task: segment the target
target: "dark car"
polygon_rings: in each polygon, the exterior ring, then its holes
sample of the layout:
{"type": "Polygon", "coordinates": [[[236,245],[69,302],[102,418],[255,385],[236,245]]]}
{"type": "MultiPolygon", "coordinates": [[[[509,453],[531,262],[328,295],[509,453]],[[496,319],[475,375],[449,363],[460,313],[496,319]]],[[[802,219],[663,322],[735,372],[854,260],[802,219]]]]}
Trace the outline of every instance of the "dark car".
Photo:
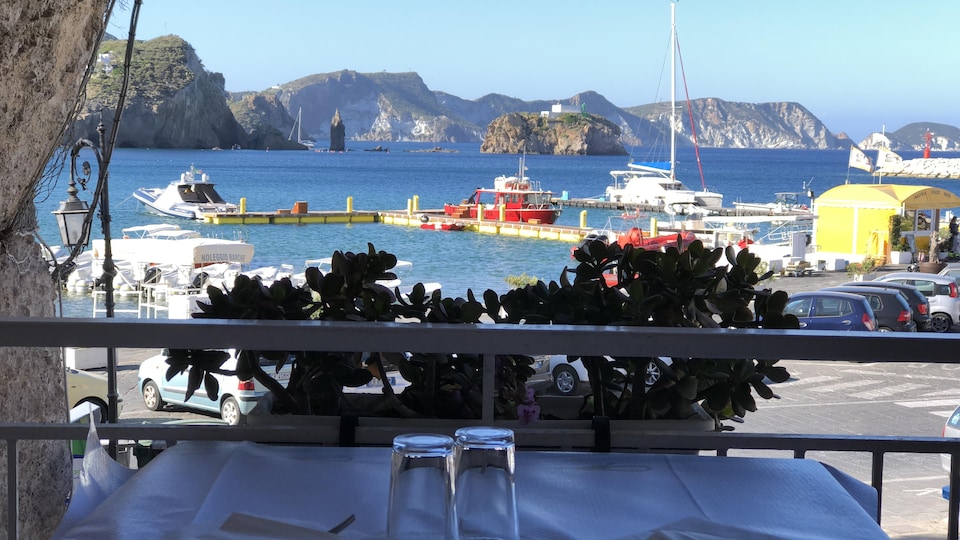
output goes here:
{"type": "Polygon", "coordinates": [[[916,287],[909,284],[896,282],[874,281],[853,281],[841,285],[842,287],[851,286],[880,287],[889,288],[893,288],[901,291],[907,299],[913,313],[913,319],[917,326],[917,330],[922,332],[931,331],[931,312],[928,298],[916,287]]]}
{"type": "Polygon", "coordinates": [[[915,332],[918,328],[912,317],[912,310],[907,299],[902,292],[890,288],[855,286],[838,286],[821,289],[828,291],[848,292],[860,295],[866,298],[874,312],[879,332],[915,332]]]}
{"type": "Polygon", "coordinates": [[[784,310],[784,314],[793,314],[798,318],[802,329],[848,331],[875,331],[877,327],[874,313],[868,301],[865,297],[850,292],[822,291],[799,292],[791,295],[784,310]]]}

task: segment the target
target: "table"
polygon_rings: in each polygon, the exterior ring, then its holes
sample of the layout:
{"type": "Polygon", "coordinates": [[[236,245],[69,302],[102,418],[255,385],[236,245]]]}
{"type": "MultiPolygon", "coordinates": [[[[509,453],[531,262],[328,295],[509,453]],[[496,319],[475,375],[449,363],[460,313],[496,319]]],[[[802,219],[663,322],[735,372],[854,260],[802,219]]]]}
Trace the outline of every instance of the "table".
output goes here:
{"type": "MultiPolygon", "coordinates": [[[[523,539],[729,538],[746,539],[842,538],[846,539],[887,538],[875,520],[876,494],[871,487],[821,463],[805,459],[728,457],[662,454],[546,452],[518,451],[516,458],[517,493],[523,539]],[[671,531],[686,531],[690,536],[679,536],[671,531]]],[[[183,442],[162,452],[65,534],[62,538],[257,538],[252,528],[244,535],[217,533],[217,529],[235,511],[324,531],[354,513],[357,520],[339,535],[352,540],[384,537],[391,449],[261,445],[249,442],[183,442]]],[[[275,527],[262,537],[281,538],[275,527]]]]}

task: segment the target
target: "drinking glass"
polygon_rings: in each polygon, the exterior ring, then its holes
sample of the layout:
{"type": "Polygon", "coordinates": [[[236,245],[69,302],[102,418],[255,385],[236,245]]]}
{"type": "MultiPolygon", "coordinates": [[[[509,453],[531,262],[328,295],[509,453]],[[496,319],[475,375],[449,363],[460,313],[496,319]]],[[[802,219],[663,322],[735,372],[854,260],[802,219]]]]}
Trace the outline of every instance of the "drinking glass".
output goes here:
{"type": "Polygon", "coordinates": [[[406,434],[395,437],[393,442],[392,463],[388,508],[387,537],[391,540],[418,539],[436,539],[457,540],[456,517],[453,498],[454,482],[454,440],[449,436],[433,434],[406,434]]]}
{"type": "Polygon", "coordinates": [[[515,488],[515,457],[514,432],[509,429],[490,427],[467,427],[456,430],[456,462],[455,505],[460,539],[486,539],[519,540],[519,524],[515,488]]]}

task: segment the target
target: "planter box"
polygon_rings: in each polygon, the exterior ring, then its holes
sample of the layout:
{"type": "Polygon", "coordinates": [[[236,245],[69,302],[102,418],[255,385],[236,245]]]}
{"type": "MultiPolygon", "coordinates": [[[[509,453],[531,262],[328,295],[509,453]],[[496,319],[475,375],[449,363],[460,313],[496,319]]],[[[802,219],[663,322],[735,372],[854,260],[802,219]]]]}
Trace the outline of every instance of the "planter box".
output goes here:
{"type": "Polygon", "coordinates": [[[79,370],[107,368],[107,348],[84,348],[66,347],[64,351],[64,358],[66,367],[79,370]]]}
{"type": "Polygon", "coordinates": [[[899,264],[897,265],[910,264],[912,261],[913,256],[912,252],[906,251],[891,251],[890,256],[891,264],[899,264]]]}
{"type": "Polygon", "coordinates": [[[947,266],[947,264],[942,262],[922,262],[918,264],[920,272],[925,273],[931,273],[936,274],[940,272],[941,270],[947,266]]]}
{"type": "MultiPolygon", "coordinates": [[[[453,436],[457,428],[474,425],[491,425],[508,428],[514,431],[516,445],[521,448],[546,450],[591,451],[602,450],[629,451],[677,452],[673,449],[657,447],[655,434],[662,432],[708,432],[714,429],[714,421],[706,415],[687,420],[609,420],[609,441],[606,440],[607,427],[603,423],[592,420],[541,420],[522,426],[517,420],[497,421],[414,418],[352,417],[257,414],[256,410],[245,418],[247,425],[260,427],[281,426],[299,429],[307,428],[320,436],[324,444],[354,446],[391,446],[394,437],[402,434],[419,432],[436,433],[453,436]]],[[[582,398],[575,397],[552,397],[541,406],[550,407],[550,401],[566,400],[579,403],[582,398]]]]}

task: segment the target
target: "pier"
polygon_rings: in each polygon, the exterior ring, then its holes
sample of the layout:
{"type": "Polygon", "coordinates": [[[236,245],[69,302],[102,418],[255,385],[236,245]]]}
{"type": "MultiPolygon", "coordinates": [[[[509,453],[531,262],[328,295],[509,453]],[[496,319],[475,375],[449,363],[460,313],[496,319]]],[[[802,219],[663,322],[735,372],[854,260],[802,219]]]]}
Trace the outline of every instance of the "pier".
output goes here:
{"type": "MultiPolygon", "coordinates": [[[[205,214],[204,223],[223,225],[249,224],[282,225],[357,223],[381,223],[400,226],[419,227],[425,223],[462,225],[462,230],[467,232],[580,243],[593,228],[586,226],[587,209],[622,211],[632,214],[646,213],[662,213],[662,209],[658,206],[587,199],[553,199],[560,205],[572,208],[581,208],[579,226],[572,226],[491,220],[463,219],[446,215],[441,209],[419,210],[419,198],[415,196],[408,201],[407,210],[389,210],[359,211],[353,210],[352,197],[348,198],[346,209],[342,211],[309,211],[306,202],[297,201],[291,209],[279,209],[274,212],[247,212],[245,200],[241,199],[240,212],[205,214]]],[[[766,216],[787,218],[800,214],[738,208],[724,208],[710,212],[711,216],[734,217],[766,216]]]]}

